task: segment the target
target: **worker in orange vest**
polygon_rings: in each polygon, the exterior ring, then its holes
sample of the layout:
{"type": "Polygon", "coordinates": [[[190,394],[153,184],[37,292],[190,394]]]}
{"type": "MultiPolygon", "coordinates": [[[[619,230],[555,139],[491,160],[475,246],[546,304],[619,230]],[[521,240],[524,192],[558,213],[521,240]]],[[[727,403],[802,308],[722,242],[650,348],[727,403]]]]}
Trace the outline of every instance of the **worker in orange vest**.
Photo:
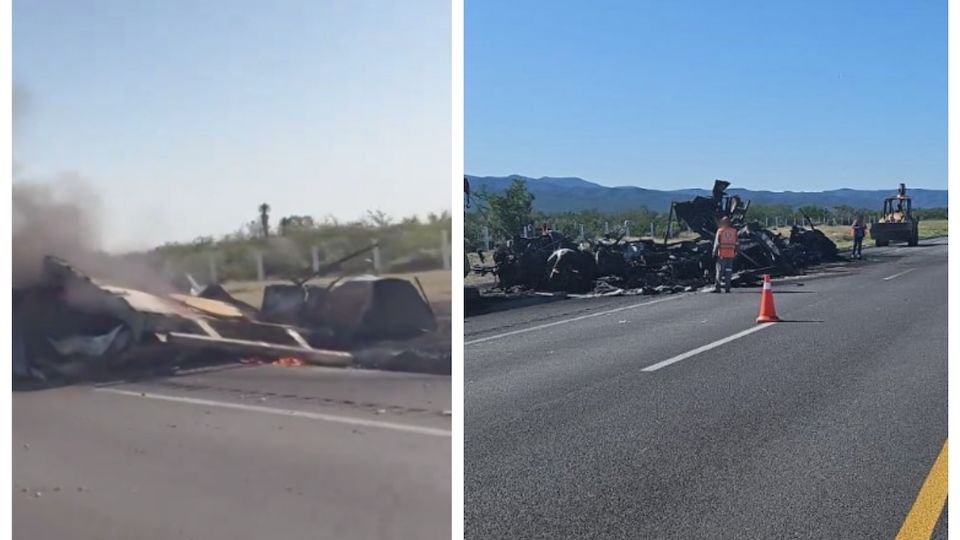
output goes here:
{"type": "Polygon", "coordinates": [[[719,293],[721,289],[721,282],[723,282],[723,287],[728,294],[731,289],[731,285],[733,269],[733,262],[737,253],[737,230],[732,226],[728,217],[724,216],[720,220],[718,229],[716,233],[713,251],[716,261],[715,289],[712,292],[719,293]]]}

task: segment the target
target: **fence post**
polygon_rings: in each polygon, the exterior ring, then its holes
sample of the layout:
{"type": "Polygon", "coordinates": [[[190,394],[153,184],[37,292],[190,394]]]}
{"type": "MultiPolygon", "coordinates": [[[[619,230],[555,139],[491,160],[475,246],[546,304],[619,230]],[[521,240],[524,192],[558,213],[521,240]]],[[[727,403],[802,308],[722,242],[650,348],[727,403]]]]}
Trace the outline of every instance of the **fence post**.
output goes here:
{"type": "Polygon", "coordinates": [[[604,234],[608,234],[609,232],[609,224],[606,220],[604,223],[604,234]]]}
{"type": "Polygon", "coordinates": [[[216,284],[219,282],[218,279],[216,253],[211,251],[208,255],[209,262],[210,282],[212,284],[216,284]]]}
{"type": "Polygon", "coordinates": [[[320,267],[319,246],[315,245],[311,247],[312,268],[314,272],[318,272],[320,267]]]}
{"type": "Polygon", "coordinates": [[[449,271],[451,268],[451,252],[448,231],[443,230],[441,236],[441,250],[443,262],[443,269],[449,271]]]}
{"type": "Polygon", "coordinates": [[[656,226],[655,222],[651,222],[650,233],[651,238],[655,238],[656,236],[656,226]]]}
{"type": "Polygon", "coordinates": [[[379,274],[381,271],[381,253],[379,244],[377,239],[375,238],[371,240],[373,246],[372,253],[373,265],[375,274],[379,274]]]}
{"type": "Polygon", "coordinates": [[[583,224],[579,224],[580,236],[580,241],[585,241],[584,226],[583,224]]]}
{"type": "Polygon", "coordinates": [[[257,279],[259,281],[265,281],[264,262],[263,251],[256,250],[254,253],[255,265],[256,263],[257,279]]]}
{"type": "Polygon", "coordinates": [[[163,276],[169,280],[175,276],[175,272],[172,263],[169,259],[164,259],[163,264],[163,276]]]}
{"type": "Polygon", "coordinates": [[[484,245],[484,250],[489,252],[490,248],[490,235],[488,226],[484,225],[482,228],[483,239],[484,245]]]}

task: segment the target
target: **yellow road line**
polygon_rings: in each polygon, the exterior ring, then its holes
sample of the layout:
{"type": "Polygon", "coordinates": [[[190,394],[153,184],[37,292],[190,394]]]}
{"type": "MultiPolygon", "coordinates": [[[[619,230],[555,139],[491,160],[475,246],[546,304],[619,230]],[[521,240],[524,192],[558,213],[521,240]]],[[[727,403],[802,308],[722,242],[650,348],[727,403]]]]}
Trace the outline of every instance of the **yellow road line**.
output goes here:
{"type": "Polygon", "coordinates": [[[947,497],[948,441],[945,441],[943,446],[922,486],[916,499],[896,537],[896,540],[912,540],[929,539],[941,514],[947,497]]]}

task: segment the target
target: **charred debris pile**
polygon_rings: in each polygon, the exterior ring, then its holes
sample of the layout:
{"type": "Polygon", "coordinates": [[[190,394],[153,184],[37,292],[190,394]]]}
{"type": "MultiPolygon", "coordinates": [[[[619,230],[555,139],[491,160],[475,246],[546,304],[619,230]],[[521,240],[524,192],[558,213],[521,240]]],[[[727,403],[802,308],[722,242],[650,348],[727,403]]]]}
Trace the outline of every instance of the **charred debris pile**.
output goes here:
{"type": "Polygon", "coordinates": [[[133,373],[169,372],[181,366],[238,361],[272,362],[284,365],[311,364],[336,367],[360,367],[450,374],[449,344],[443,347],[429,339],[437,329],[437,321],[427,300],[411,282],[398,278],[364,276],[339,279],[327,286],[309,285],[306,279],[266,287],[261,309],[244,303],[216,284],[186,293],[162,292],[123,287],[85,275],[69,263],[54,257],[45,257],[40,280],[13,290],[14,375],[20,381],[64,381],[115,376],[128,370],[133,373]]]}
{"type": "Polygon", "coordinates": [[[728,182],[716,180],[710,197],[697,197],[688,201],[672,203],[669,219],[681,221],[699,236],[695,239],[670,242],[667,234],[662,241],[648,239],[628,240],[621,234],[607,234],[595,241],[576,243],[553,230],[534,238],[515,237],[508,244],[497,248],[493,255],[493,264],[474,266],[473,271],[483,274],[492,273],[497,277],[497,287],[508,292],[537,291],[582,294],[652,294],[691,291],[712,283],[715,261],[711,251],[720,216],[728,216],[739,231],[739,252],[734,264],[735,272],[733,282],[736,287],[757,285],[764,274],[779,276],[802,274],[805,268],[826,262],[840,260],[836,244],[809,222],[809,227],[793,227],[787,237],[746,219],[749,203],[727,193],[728,182]]]}

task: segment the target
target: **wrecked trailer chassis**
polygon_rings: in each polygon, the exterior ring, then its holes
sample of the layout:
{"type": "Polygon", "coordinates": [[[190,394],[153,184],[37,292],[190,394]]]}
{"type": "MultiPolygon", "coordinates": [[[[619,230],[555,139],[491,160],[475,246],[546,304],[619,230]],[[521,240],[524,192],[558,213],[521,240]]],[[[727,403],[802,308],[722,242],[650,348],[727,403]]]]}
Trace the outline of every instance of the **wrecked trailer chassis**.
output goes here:
{"type": "Polygon", "coordinates": [[[662,243],[652,240],[639,240],[622,243],[624,234],[607,234],[592,243],[589,249],[568,247],[572,243],[555,232],[518,245],[518,240],[495,251],[493,266],[476,266],[472,269],[481,274],[493,273],[497,278],[497,287],[507,291],[519,287],[536,291],[555,292],[559,289],[565,292],[580,293],[585,275],[592,274],[593,289],[618,287],[645,291],[686,290],[714,282],[715,262],[712,248],[719,218],[725,215],[738,229],[738,251],[734,265],[733,284],[739,287],[757,285],[764,274],[775,276],[803,274],[805,267],[840,259],[835,243],[813,226],[809,230],[793,227],[789,239],[746,219],[750,203],[726,192],[729,181],[715,180],[711,197],[696,196],[692,200],[671,203],[666,230],[662,243]],[[592,268],[589,272],[582,269],[557,278],[558,266],[550,264],[553,249],[559,248],[591,254],[592,268]],[[700,239],[669,243],[675,219],[696,233],[700,239]],[[575,283],[576,287],[565,286],[567,281],[575,283]]]}

